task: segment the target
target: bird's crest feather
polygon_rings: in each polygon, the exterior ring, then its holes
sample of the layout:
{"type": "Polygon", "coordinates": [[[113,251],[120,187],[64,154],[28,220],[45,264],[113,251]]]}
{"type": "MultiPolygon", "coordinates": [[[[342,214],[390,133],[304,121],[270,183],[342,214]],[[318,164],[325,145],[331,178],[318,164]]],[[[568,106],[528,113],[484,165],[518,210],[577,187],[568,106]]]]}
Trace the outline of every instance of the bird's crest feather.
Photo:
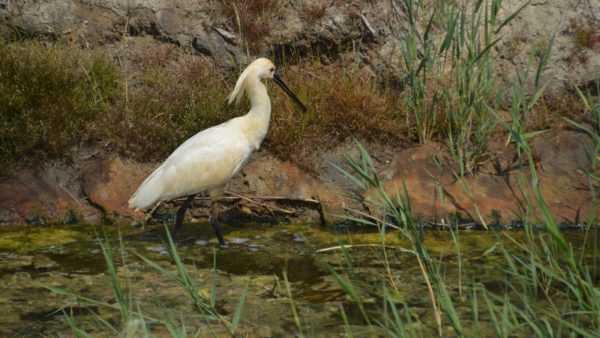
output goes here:
{"type": "Polygon", "coordinates": [[[229,101],[228,99],[229,104],[233,103],[235,101],[237,104],[241,100],[245,92],[246,88],[246,81],[253,69],[253,67],[249,66],[242,73],[239,77],[233,90],[229,96],[229,101]]]}

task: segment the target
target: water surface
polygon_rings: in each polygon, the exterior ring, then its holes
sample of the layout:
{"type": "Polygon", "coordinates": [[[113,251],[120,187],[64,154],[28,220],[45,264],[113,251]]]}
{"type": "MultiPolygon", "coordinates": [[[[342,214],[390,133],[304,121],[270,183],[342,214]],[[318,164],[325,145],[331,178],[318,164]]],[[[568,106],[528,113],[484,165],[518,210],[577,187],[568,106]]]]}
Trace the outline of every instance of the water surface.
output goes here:
{"type": "MultiPolygon", "coordinates": [[[[393,279],[398,290],[398,307],[408,306],[415,321],[421,323],[423,332],[436,333],[427,291],[416,258],[400,248],[409,248],[409,244],[401,240],[397,231],[390,231],[385,236],[387,248],[384,254],[379,233],[362,229],[334,229],[306,224],[292,224],[223,226],[228,247],[219,248],[208,223],[186,224],[179,238],[178,251],[189,270],[198,269],[200,290],[208,295],[213,281],[217,284],[218,310],[226,316],[234,312],[243,289],[249,281],[249,291],[242,317],[241,331],[253,336],[292,335],[298,330],[291,308],[290,296],[283,281],[284,270],[290,283],[290,290],[304,332],[343,334],[342,306],[354,333],[368,332],[365,319],[358,307],[337,283],[331,271],[335,271],[348,279],[363,297],[366,310],[376,318],[381,311],[382,280],[393,279]],[[343,243],[349,247],[347,256],[337,247],[343,243]]],[[[104,318],[119,327],[118,314],[101,306],[79,302],[72,297],[54,294],[39,285],[43,284],[66,289],[89,298],[111,303],[116,301],[98,239],[108,240],[119,266],[119,275],[128,282],[135,303],[148,317],[163,318],[166,312],[176,320],[183,320],[191,334],[208,323],[199,319],[185,294],[177,284],[149,267],[132,253],[137,252],[154,260],[169,270],[175,269],[168,254],[166,234],[163,225],[153,225],[142,229],[96,225],[71,225],[67,226],[42,226],[0,230],[0,336],[25,336],[71,334],[63,310],[77,319],[77,323],[91,332],[108,334],[96,318],[104,318]]],[[[525,237],[524,231],[488,230],[464,230],[456,232],[460,250],[454,245],[451,232],[446,230],[427,230],[424,234],[427,248],[443,272],[452,295],[460,299],[465,284],[482,283],[489,289],[501,292],[506,288],[506,272],[500,246],[521,251],[517,243],[525,237]]],[[[563,232],[575,249],[583,242],[585,232],[572,230],[563,232]]],[[[597,231],[592,231],[587,241],[597,241],[597,231]]],[[[458,312],[473,311],[459,303],[458,312]]]]}

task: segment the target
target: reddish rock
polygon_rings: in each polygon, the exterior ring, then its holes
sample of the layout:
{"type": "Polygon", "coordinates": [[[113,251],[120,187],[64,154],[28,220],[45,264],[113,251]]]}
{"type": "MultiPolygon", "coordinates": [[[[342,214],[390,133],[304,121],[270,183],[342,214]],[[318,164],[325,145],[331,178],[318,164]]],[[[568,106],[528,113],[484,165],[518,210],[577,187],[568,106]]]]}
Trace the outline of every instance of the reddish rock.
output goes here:
{"type": "Polygon", "coordinates": [[[53,168],[49,168],[45,170],[27,170],[22,172],[15,178],[0,182],[0,223],[6,225],[16,225],[40,223],[72,222],[80,218],[91,222],[99,220],[101,215],[96,209],[87,204],[77,191],[70,186],[69,178],[70,174],[66,171],[53,168]]]}
{"type": "MultiPolygon", "coordinates": [[[[479,215],[488,223],[496,221],[507,222],[520,218],[526,208],[519,185],[520,180],[534,206],[533,215],[540,216],[532,186],[531,171],[527,164],[520,165],[513,163],[514,153],[509,150],[494,164],[488,164],[479,169],[475,175],[467,176],[462,182],[456,179],[450,166],[437,167],[433,159],[433,154],[442,154],[442,147],[435,145],[427,145],[408,149],[401,152],[381,175],[387,179],[384,185],[388,194],[393,194],[397,191],[402,192],[405,183],[410,197],[413,211],[416,216],[428,220],[438,219],[445,215],[458,215],[480,223],[479,215]]],[[[544,197],[558,222],[577,222],[585,220],[592,205],[592,197],[585,172],[589,167],[585,155],[584,145],[591,147],[591,141],[585,134],[565,131],[553,136],[539,136],[531,142],[544,197]]]]}
{"type": "Polygon", "coordinates": [[[348,201],[344,197],[346,192],[339,186],[330,182],[326,184],[308,174],[290,162],[283,162],[265,153],[254,154],[253,160],[243,169],[242,174],[232,180],[227,189],[248,197],[275,197],[289,200],[288,202],[295,203],[298,219],[305,221],[318,221],[322,216],[326,222],[335,221],[335,215],[343,214],[348,201]],[[319,200],[319,204],[312,202],[319,200]],[[306,215],[299,215],[303,211],[306,215]]]}
{"type": "MultiPolygon", "coordinates": [[[[536,138],[530,143],[539,159],[539,172],[542,189],[547,202],[559,220],[573,222],[587,219],[589,210],[592,205],[592,198],[590,190],[590,182],[586,173],[590,171],[590,164],[586,150],[593,153],[593,143],[586,133],[571,131],[563,131],[555,135],[536,138]]],[[[600,166],[595,172],[596,176],[600,175],[600,166]]],[[[596,192],[598,187],[596,182],[596,192]]]]}
{"type": "Polygon", "coordinates": [[[82,182],[83,190],[91,203],[104,211],[105,215],[127,217],[138,219],[143,217],[142,212],[136,212],[128,208],[128,201],[131,195],[135,192],[139,185],[152,170],[151,166],[134,163],[125,163],[118,157],[111,158],[89,163],[84,168],[82,174],[82,182]]]}
{"type": "MultiPolygon", "coordinates": [[[[465,178],[463,184],[457,180],[447,162],[443,167],[438,167],[433,160],[435,154],[443,154],[443,147],[434,144],[406,149],[396,155],[379,176],[389,194],[401,193],[405,184],[410,196],[414,215],[426,220],[435,220],[444,215],[457,215],[480,222],[478,211],[487,223],[498,221],[506,223],[521,217],[525,208],[518,181],[523,183],[530,200],[534,202],[529,166],[516,164],[514,148],[506,150],[494,163],[489,163],[480,168],[476,174],[465,178]]],[[[5,224],[19,224],[39,222],[62,222],[76,215],[90,222],[98,222],[103,215],[124,219],[141,218],[144,214],[128,209],[127,200],[155,166],[126,162],[117,157],[89,161],[69,167],[52,167],[42,171],[24,170],[17,178],[0,182],[0,223],[5,224]]],[[[359,153],[343,151],[323,155],[328,159],[321,164],[321,176],[317,179],[291,163],[280,161],[265,152],[256,153],[251,162],[230,183],[227,190],[249,198],[257,197],[262,203],[294,211],[285,217],[303,221],[321,221],[336,222],[340,220],[336,215],[364,212],[362,204],[347,196],[361,192],[330,164],[342,165],[340,152],[356,158],[359,153]]],[[[584,148],[593,146],[586,134],[569,131],[540,136],[530,141],[544,197],[558,221],[578,222],[586,220],[592,202],[586,172],[589,166],[584,148]]],[[[238,206],[241,213],[248,215],[267,212],[263,206],[243,200],[247,204],[238,206]]],[[[206,205],[199,203],[193,209],[207,216],[206,205]]],[[[380,152],[378,166],[386,163],[386,154],[380,152]]],[[[540,214],[535,209],[531,214],[540,214]]]]}

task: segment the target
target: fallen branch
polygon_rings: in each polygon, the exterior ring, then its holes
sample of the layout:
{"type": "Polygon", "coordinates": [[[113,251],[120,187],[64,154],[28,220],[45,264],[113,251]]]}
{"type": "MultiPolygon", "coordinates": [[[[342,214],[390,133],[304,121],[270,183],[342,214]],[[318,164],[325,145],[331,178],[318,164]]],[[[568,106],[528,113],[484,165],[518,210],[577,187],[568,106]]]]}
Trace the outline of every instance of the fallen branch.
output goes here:
{"type": "Polygon", "coordinates": [[[294,214],[294,212],[289,210],[276,207],[270,206],[266,204],[234,193],[232,192],[226,191],[224,192],[228,194],[238,198],[252,203],[257,204],[265,208],[270,211],[271,211],[271,209],[288,214],[294,214]]]}
{"type": "Polygon", "coordinates": [[[368,218],[377,222],[381,222],[382,224],[391,228],[397,229],[401,228],[389,222],[386,222],[371,215],[361,211],[347,207],[343,207],[345,211],[350,211],[364,217],[368,218]]]}
{"type": "Polygon", "coordinates": [[[343,245],[335,246],[321,249],[314,251],[317,253],[321,253],[345,248],[366,247],[376,247],[391,248],[400,249],[404,251],[408,250],[404,249],[398,247],[380,244],[357,244],[355,245],[343,245]]]}
{"type": "MultiPolygon", "coordinates": [[[[316,204],[320,204],[320,201],[315,199],[308,199],[292,198],[277,196],[259,196],[257,197],[252,197],[253,200],[270,201],[289,201],[307,203],[316,204]]],[[[225,196],[218,198],[224,200],[235,200],[242,199],[238,194],[231,193],[232,196],[225,196]]],[[[212,199],[207,196],[198,196],[194,200],[204,201],[208,201],[212,199]]],[[[181,198],[177,198],[170,201],[177,203],[183,201],[187,198],[183,197],[181,198]]],[[[231,192],[226,191],[227,194],[231,192]]]]}
{"type": "Polygon", "coordinates": [[[60,184],[57,185],[70,197],[80,206],[82,206],[81,205],[80,201],[76,198],[64,187],[60,184]]]}

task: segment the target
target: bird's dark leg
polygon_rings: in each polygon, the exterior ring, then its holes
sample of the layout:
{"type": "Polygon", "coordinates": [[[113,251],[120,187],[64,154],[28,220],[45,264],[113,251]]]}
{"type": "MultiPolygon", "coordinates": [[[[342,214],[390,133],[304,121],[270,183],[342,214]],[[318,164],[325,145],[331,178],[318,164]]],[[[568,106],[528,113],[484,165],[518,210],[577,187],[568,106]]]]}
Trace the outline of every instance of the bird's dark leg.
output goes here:
{"type": "Polygon", "coordinates": [[[175,236],[175,238],[177,238],[180,230],[181,230],[182,225],[185,215],[185,213],[187,209],[192,202],[196,195],[197,194],[194,194],[187,197],[187,198],[178,210],[176,214],[175,236]]]}
{"type": "Polygon", "coordinates": [[[210,219],[211,225],[219,242],[221,246],[225,245],[225,242],[219,228],[218,221],[218,208],[217,201],[212,201],[211,206],[211,217],[210,219]]]}

